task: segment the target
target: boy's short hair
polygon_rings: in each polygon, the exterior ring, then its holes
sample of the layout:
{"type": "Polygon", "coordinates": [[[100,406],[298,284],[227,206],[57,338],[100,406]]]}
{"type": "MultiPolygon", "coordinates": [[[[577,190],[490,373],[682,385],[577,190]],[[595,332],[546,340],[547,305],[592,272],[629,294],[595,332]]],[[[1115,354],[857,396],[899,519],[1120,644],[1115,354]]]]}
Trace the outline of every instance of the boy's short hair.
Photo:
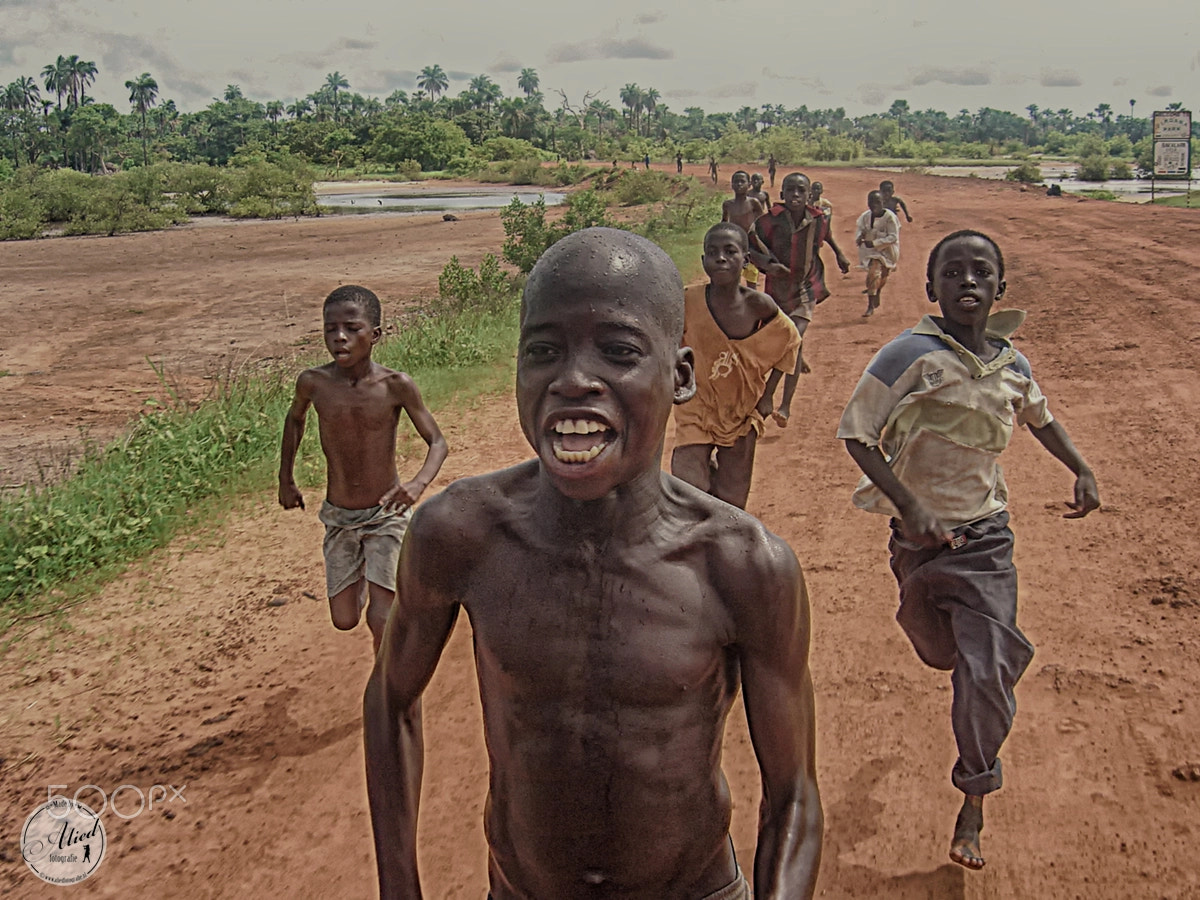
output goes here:
{"type": "Polygon", "coordinates": [[[740,175],[744,176],[749,180],[751,175],[744,170],[737,170],[731,174],[731,179],[740,175]]]}
{"type": "Polygon", "coordinates": [[[684,323],[683,283],[674,262],[659,246],[648,239],[624,230],[605,227],[591,227],[571,234],[555,243],[541,255],[528,276],[522,296],[520,319],[524,323],[528,308],[534,298],[547,293],[602,294],[633,299],[643,302],[671,340],[677,344],[682,338],[684,323]]]}
{"type": "Polygon", "coordinates": [[[978,231],[969,229],[964,229],[949,234],[943,238],[935,245],[928,258],[926,275],[928,282],[933,282],[934,272],[937,257],[943,247],[952,240],[965,237],[978,237],[988,242],[993,248],[997,257],[998,269],[997,278],[1003,281],[1005,269],[1005,265],[1002,252],[995,240],[988,235],[978,231]]]}
{"type": "Polygon", "coordinates": [[[879,190],[882,192],[884,190],[894,190],[894,183],[890,180],[885,180],[880,182],[879,190]]]}
{"type": "Polygon", "coordinates": [[[710,237],[718,233],[722,233],[726,232],[735,236],[743,251],[749,251],[749,240],[747,232],[739,225],[730,221],[724,221],[715,224],[709,228],[704,237],[703,245],[707,246],[710,237]]]}
{"type": "Polygon", "coordinates": [[[882,203],[882,196],[881,191],[877,190],[870,190],[867,195],[867,202],[869,206],[873,198],[878,198],[882,203]]]}
{"type": "Polygon", "coordinates": [[[366,314],[368,320],[372,327],[381,327],[381,304],[375,293],[364,287],[357,285],[344,285],[331,292],[324,301],[323,310],[327,309],[331,306],[340,303],[350,303],[359,305],[366,314]]]}

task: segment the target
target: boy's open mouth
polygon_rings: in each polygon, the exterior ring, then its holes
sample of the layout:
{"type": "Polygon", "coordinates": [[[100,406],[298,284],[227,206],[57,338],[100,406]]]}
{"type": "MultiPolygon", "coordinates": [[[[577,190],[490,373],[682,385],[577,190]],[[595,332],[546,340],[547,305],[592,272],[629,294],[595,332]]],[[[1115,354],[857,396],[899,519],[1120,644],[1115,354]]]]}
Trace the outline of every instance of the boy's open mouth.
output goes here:
{"type": "Polygon", "coordinates": [[[608,445],[612,437],[612,433],[608,426],[594,419],[565,419],[555,423],[552,428],[554,434],[552,445],[555,458],[564,463],[586,463],[597,457],[608,445]]]}

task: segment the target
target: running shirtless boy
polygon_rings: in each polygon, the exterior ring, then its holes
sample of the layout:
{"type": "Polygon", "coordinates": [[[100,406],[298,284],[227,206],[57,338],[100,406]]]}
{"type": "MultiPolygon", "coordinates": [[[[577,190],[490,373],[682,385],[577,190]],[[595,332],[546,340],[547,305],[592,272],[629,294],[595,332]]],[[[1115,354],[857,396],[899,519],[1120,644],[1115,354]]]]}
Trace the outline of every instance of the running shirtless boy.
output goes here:
{"type": "Polygon", "coordinates": [[[728,835],[732,801],[719,761],[726,716],[740,688],[764,786],[753,878],[758,900],[811,898],[819,862],[823,822],[815,775],[813,689],[808,667],[809,609],[802,573],[792,551],[754,519],[660,470],[667,418],[694,390],[692,352],[682,347],[683,287],[672,261],[649,241],[627,232],[596,228],[569,235],[546,252],[529,276],[523,299],[516,382],[518,417],[537,458],[507,469],[456,482],[420,507],[400,562],[398,597],[364,700],[367,778],[382,898],[421,898],[415,841],[423,755],[420,700],[462,608],[471,620],[490,768],[485,820],[493,900],[620,897],[624,900],[727,900],[750,897],[728,835]]]}
{"type": "Polygon", "coordinates": [[[364,601],[369,600],[366,619],[377,651],[394,594],[396,565],[413,506],[438,472],[448,452],[445,440],[411,376],[379,365],[370,356],[382,335],[380,302],[373,291],[348,284],[333,291],[323,303],[324,337],[333,362],[303,371],[297,379],[294,399],[285,420],[282,442],[278,500],[285,509],[304,508],[304,499],[294,480],[294,462],[305,428],[309,405],[317,411],[322,451],[327,459],[327,492],[319,517],[326,526],[324,550],[330,611],[334,626],[341,630],[352,630],[360,620],[364,601]],[[405,412],[429,447],[423,466],[411,481],[400,483],[395,462],[396,433],[401,412],[405,412]]]}

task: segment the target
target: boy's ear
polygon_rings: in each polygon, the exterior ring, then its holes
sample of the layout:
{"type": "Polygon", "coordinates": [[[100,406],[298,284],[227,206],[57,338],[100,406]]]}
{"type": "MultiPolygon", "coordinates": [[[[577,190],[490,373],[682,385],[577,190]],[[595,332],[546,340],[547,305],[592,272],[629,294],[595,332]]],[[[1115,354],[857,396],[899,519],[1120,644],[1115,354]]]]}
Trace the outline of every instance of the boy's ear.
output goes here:
{"type": "Polygon", "coordinates": [[[1001,281],[998,286],[997,292],[995,296],[995,300],[1000,300],[1003,296],[1005,292],[1007,286],[1006,281],[1001,281]]]}
{"type": "Polygon", "coordinates": [[[380,341],[383,333],[382,326],[374,326],[372,332],[372,338],[371,342],[373,346],[380,341]]]}
{"type": "Polygon", "coordinates": [[[930,302],[935,303],[939,302],[934,292],[933,286],[931,282],[927,282],[925,286],[925,291],[930,302]]]}
{"type": "Polygon", "coordinates": [[[692,399],[696,392],[694,353],[690,347],[681,347],[676,351],[675,368],[675,386],[673,402],[676,406],[692,399]]]}

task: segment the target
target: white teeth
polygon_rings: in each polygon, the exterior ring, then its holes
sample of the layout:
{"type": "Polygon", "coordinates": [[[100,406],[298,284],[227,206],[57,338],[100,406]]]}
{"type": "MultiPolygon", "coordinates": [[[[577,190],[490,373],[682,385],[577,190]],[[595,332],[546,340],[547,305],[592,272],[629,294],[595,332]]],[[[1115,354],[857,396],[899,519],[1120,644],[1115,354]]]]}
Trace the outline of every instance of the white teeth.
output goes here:
{"type": "Polygon", "coordinates": [[[593,420],[578,419],[576,420],[562,420],[554,424],[553,430],[557,433],[564,434],[587,434],[607,430],[607,427],[600,423],[593,420]]]}
{"type": "Polygon", "coordinates": [[[554,447],[554,456],[560,461],[570,463],[585,463],[595,458],[608,444],[600,444],[584,451],[569,451],[557,446],[554,447]]]}

